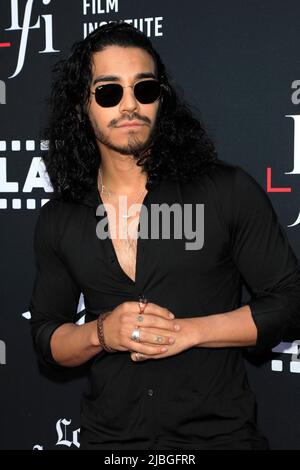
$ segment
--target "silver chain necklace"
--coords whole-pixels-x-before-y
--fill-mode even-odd
[[[99,167],[100,185],[100,193],[109,196],[107,197],[112,197],[114,193],[106,189],[105,185],[103,183],[102,174],[100,169]],[[138,195],[138,197],[134,200],[133,204],[137,203],[141,196],[145,193],[146,189],[144,188]],[[122,218],[127,219],[133,216],[131,215],[129,215],[128,212],[121,214]]]

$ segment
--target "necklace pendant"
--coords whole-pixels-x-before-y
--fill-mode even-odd
[[[102,183],[101,186],[101,193],[107,195],[109,197],[111,197],[111,192],[105,189],[105,187]]]

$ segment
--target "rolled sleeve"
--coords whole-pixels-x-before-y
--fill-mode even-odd
[[[63,324],[75,321],[80,294],[80,290],[68,271],[59,253],[58,245],[59,235],[57,215],[55,208],[55,202],[51,201],[42,207],[39,215],[35,229],[34,242],[34,249],[36,265],[36,275],[32,295],[30,300],[29,309],[31,313],[31,328],[34,345],[40,361],[45,365],[57,365],[52,355],[50,345],[51,336],[56,329]]]
[[[300,307],[300,271],[298,261],[290,245],[285,232],[279,222],[270,200],[265,192],[253,178],[241,168],[237,167],[233,195],[232,205],[234,212],[231,228],[231,247],[234,261],[252,297],[248,303],[257,329],[257,341],[255,346],[247,349],[250,353],[261,354],[269,350],[282,340],[286,327],[299,323]]]

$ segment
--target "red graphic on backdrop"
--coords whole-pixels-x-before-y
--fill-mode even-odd
[[[267,192],[292,192],[292,188],[290,187],[272,187],[272,169],[273,168],[269,167],[267,169]]]

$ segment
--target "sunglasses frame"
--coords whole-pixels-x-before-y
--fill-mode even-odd
[[[95,90],[96,91],[91,91],[91,94],[96,95],[96,92],[97,88],[112,85],[117,85],[123,89],[123,91],[120,99],[119,102],[114,105],[108,106],[103,106],[96,101],[96,97],[95,95],[95,100],[97,104],[101,107],[105,108],[114,107],[118,105],[122,100],[124,95],[124,88],[132,88],[133,90],[135,99],[141,104],[152,104],[154,103],[161,98],[162,93],[163,85],[159,80],[155,79],[149,79],[145,80],[140,80],[136,82],[132,85],[124,86],[118,83],[106,83],[102,85],[98,85]],[[148,103],[141,103],[136,96],[134,90],[137,84],[144,83],[145,82],[155,82],[159,84],[160,86],[160,93],[158,97],[152,102]]]

